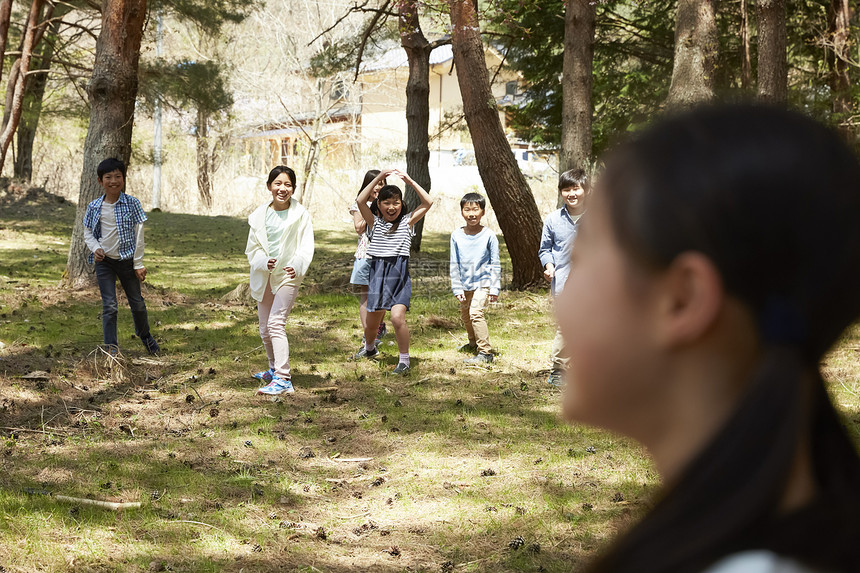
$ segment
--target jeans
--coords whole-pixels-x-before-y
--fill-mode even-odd
[[[141,340],[146,340],[151,336],[149,326],[146,306],[141,294],[141,283],[134,271],[132,259],[118,260],[106,257],[101,261],[95,262],[95,270],[102,301],[102,325],[105,345],[112,346],[118,346],[117,332],[117,321],[118,307],[116,293],[116,282],[118,278],[126,295],[131,310],[135,328],[135,332]]]

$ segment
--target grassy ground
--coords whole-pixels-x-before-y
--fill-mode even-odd
[[[466,341],[453,298],[447,289],[446,235],[426,235],[424,253],[413,261],[415,294],[409,315],[414,372],[403,379],[386,374],[397,359],[392,337],[385,339],[381,364],[345,360],[360,343],[356,299],[347,288],[354,238],[347,230],[317,230],[317,255],[288,324],[296,394],[272,400],[255,396],[250,374],[265,367],[253,305],[224,296],[246,279],[245,220],[155,213],[147,225],[148,280],[145,295],[154,332],[167,351],[157,359],[148,358],[133,333],[128,307],[120,312],[120,361],[96,351],[101,339],[98,289],[60,290],[74,207],[38,194],[0,198],[0,410],[0,571],[573,571],[608,538],[644,510],[658,479],[642,449],[628,440],[587,428],[567,425],[558,420],[558,391],[543,382],[554,327],[544,294],[506,292],[489,312],[492,341],[499,354],[492,368],[467,368],[455,349]],[[858,434],[858,338],[853,335],[828,360],[837,400]],[[57,499],[42,492],[106,501],[142,503],[140,508],[115,511]]]

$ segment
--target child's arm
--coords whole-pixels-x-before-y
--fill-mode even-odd
[[[411,185],[416,191],[421,201],[419,205],[413,210],[408,223],[411,228],[414,225],[423,218],[432,205],[433,201],[429,194],[416,182],[406,173],[396,172],[397,175],[407,184]]]
[[[500,281],[501,270],[498,238],[493,234],[490,239],[489,243],[490,257],[490,262],[491,284],[489,291],[489,302],[496,302],[500,293]]]
[[[374,216],[367,204],[369,200],[373,190],[378,183],[389,175],[396,171],[393,169],[385,169],[380,172],[359,194],[356,200],[359,210],[365,222],[366,227],[372,227],[374,223]]]
[[[354,222],[354,226],[355,230],[358,235],[362,235],[366,231],[367,227],[367,223],[359,210],[352,212]]]
[[[135,273],[139,281],[144,282],[147,274],[147,270],[143,264],[142,260],[143,260],[145,244],[144,241],[144,227],[142,223],[135,224],[135,235],[136,239],[135,246],[135,250],[133,256],[133,265]]]
[[[93,253],[95,261],[102,261],[105,256],[105,252],[100,244],[99,240],[94,237],[93,230],[94,222],[97,218],[97,213],[94,207],[95,201],[88,204],[84,219],[82,223],[84,234],[84,240],[89,250]]]
[[[541,264],[544,269],[544,276],[547,281],[551,281],[554,275],[554,269],[555,267],[552,253],[553,239],[554,241],[553,234],[549,227],[549,219],[544,223],[539,251],[539,256]]]
[[[245,253],[252,271],[259,271],[264,270],[269,271],[273,270],[276,262],[276,258],[270,258],[266,252],[265,248],[260,243],[257,239],[256,234],[253,227],[249,231],[248,239],[246,245]]]
[[[101,261],[105,258],[105,253],[98,240],[94,236],[92,230],[85,226],[83,227],[84,233],[84,239],[88,248],[94,255],[94,261]]]
[[[296,238],[297,246],[295,253],[292,259],[284,269],[289,277],[304,276],[307,272],[313,258],[315,248],[312,222],[309,214],[306,210],[302,216],[299,231]]]
[[[451,234],[450,243],[450,276],[452,292],[459,301],[465,301],[464,290],[459,270],[459,259],[457,247],[454,236],[456,232]]]

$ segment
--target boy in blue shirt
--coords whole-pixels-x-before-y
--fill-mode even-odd
[[[488,302],[496,302],[500,291],[500,263],[498,239],[492,231],[481,225],[481,220],[485,213],[486,199],[478,193],[468,193],[460,200],[461,214],[467,224],[452,233],[450,241],[450,273],[452,290],[459,302],[460,311],[468,336],[468,343],[459,349],[465,352],[478,352],[473,358],[465,359],[465,363],[476,364],[491,363],[493,359],[489,337],[488,327],[484,314]]]
[[[546,280],[551,281],[551,290],[553,297],[561,293],[570,271],[571,252],[578,227],[579,219],[586,209],[586,199],[590,189],[588,178],[583,168],[563,172],[560,176],[558,186],[564,204],[562,208],[549,214],[544,224],[539,252],[540,260]],[[547,381],[554,386],[562,385],[562,374],[567,365],[567,359],[563,356],[564,342],[560,331],[557,327],[551,353],[552,369]]]
[[[150,332],[146,307],[141,292],[141,283],[145,280],[147,271],[142,261],[144,250],[143,222],[147,220],[139,200],[124,193],[126,168],[123,162],[112,157],[101,162],[97,168],[98,182],[104,189],[104,195],[88,204],[83,221],[85,243],[91,252],[87,262],[94,265],[102,301],[102,322],[104,342],[111,353],[115,354],[118,350],[116,280],[120,281],[131,309],[136,333],[150,354],[157,354],[161,350]]]

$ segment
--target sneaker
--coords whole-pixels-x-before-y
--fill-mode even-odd
[[[289,379],[283,379],[275,375],[273,375],[270,383],[256,391],[258,395],[267,395],[274,396],[286,393],[294,393],[294,387]]]
[[[270,382],[275,374],[274,369],[271,368],[265,371],[259,372],[252,374],[253,378],[267,382]]]
[[[385,322],[381,322],[377,332],[376,339],[377,342],[383,338],[387,333],[387,328]]]
[[[359,351],[352,355],[351,360],[359,360],[363,358],[371,359],[375,357],[379,352],[375,347],[373,350],[367,350],[366,347],[361,347]]]
[[[476,356],[464,360],[465,364],[477,365],[488,364],[493,362],[494,358],[492,354],[480,352]]]
[[[547,382],[553,386],[560,387],[564,385],[563,374],[562,370],[557,369],[553,369],[548,377]]]
[[[406,374],[410,372],[410,366],[402,362],[397,364],[393,371],[393,374],[398,375],[402,375]]]
[[[149,338],[142,339],[142,342],[145,347],[147,351],[151,355],[156,355],[161,351],[160,347],[156,341],[152,336],[147,337]]]
[[[469,343],[462,346],[457,351],[469,354],[475,354],[477,351],[477,345]]]

